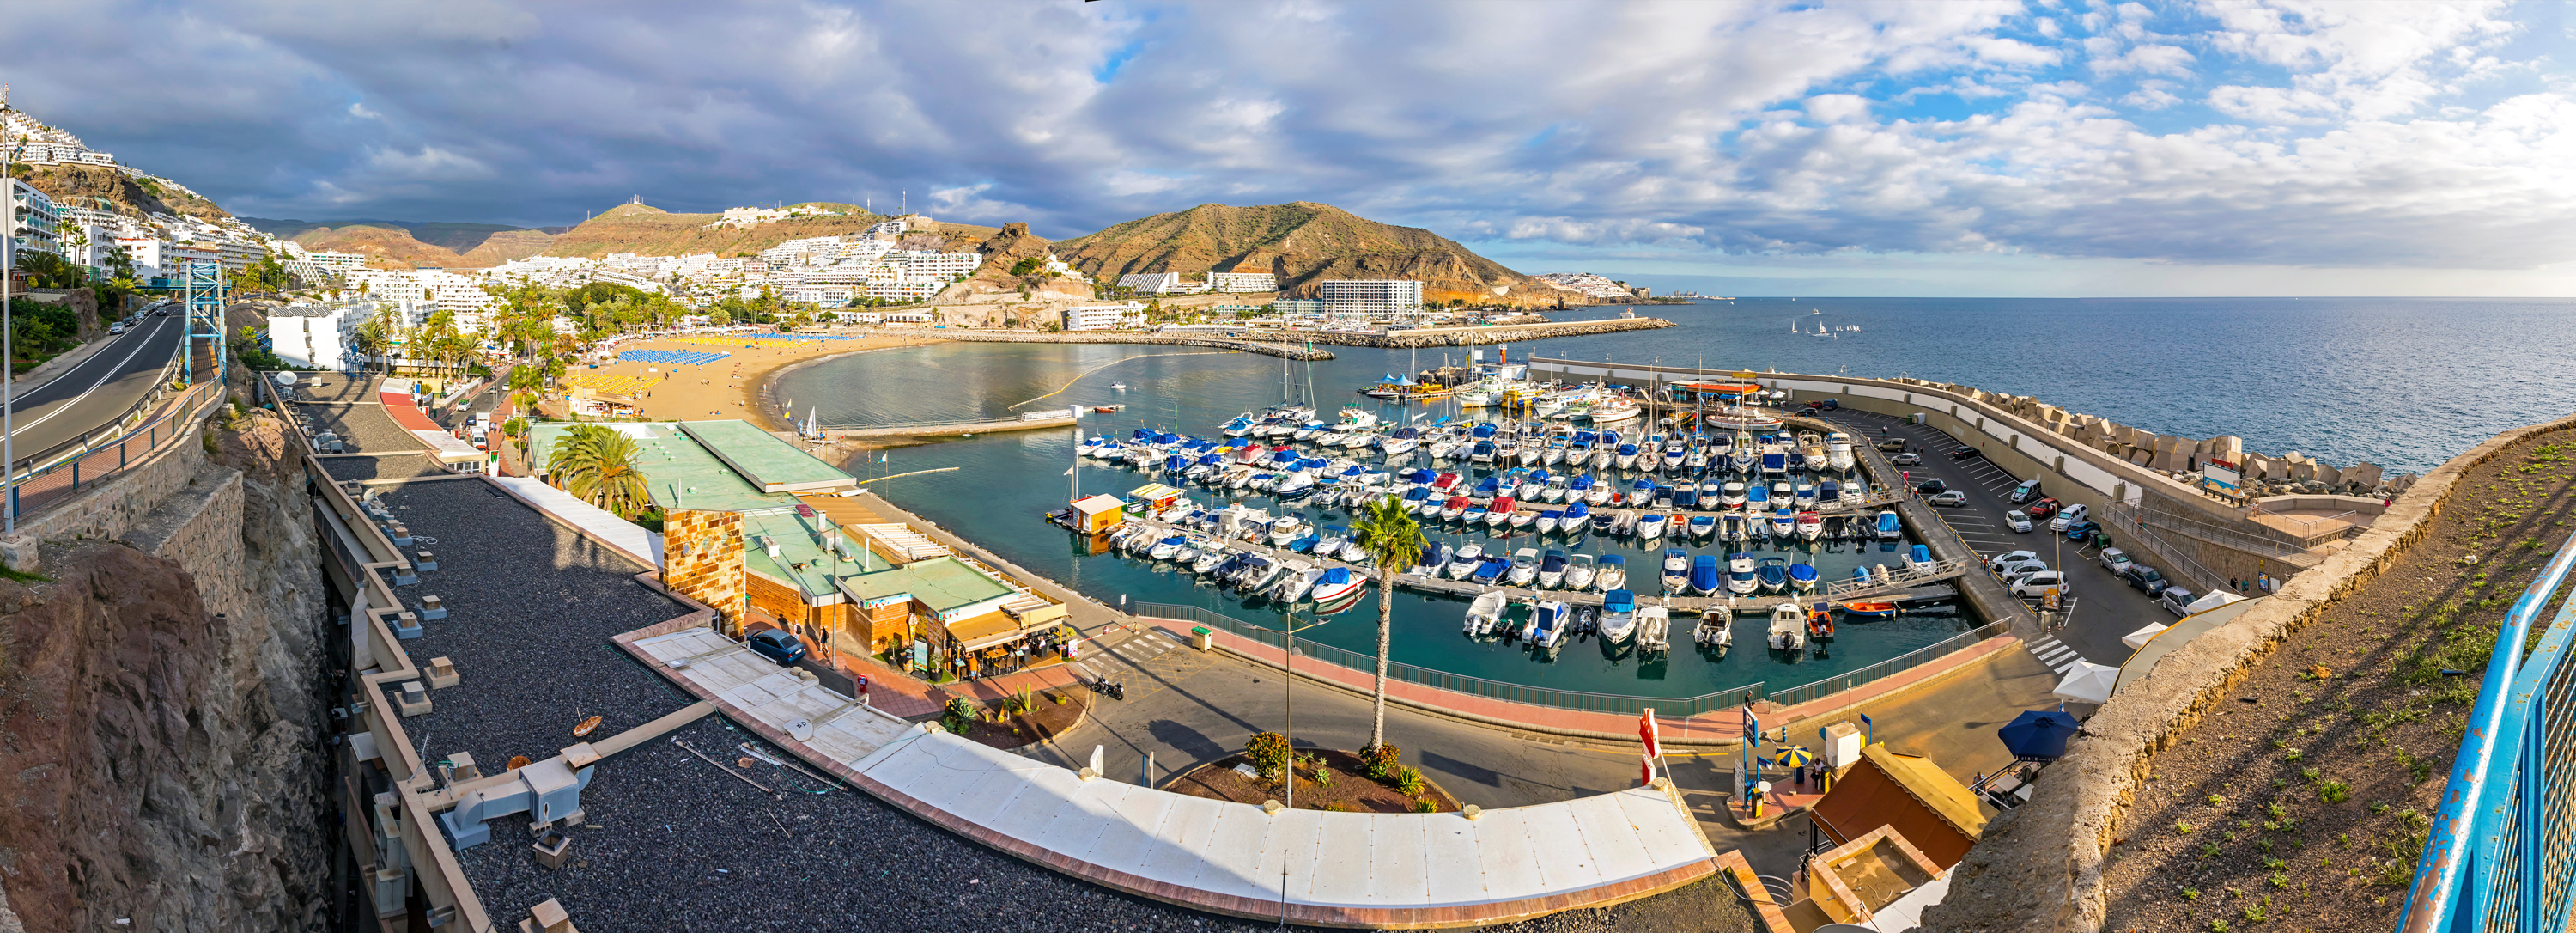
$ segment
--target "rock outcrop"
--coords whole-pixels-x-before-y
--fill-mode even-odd
[[[198,463],[196,476],[115,538],[46,542],[41,565],[51,579],[0,582],[0,771],[18,776],[18,786],[0,812],[0,888],[7,894],[0,929],[15,921],[32,930],[323,930],[333,928],[327,747],[322,744],[331,687],[323,587],[302,473],[277,417],[260,411],[217,433],[213,459],[186,444],[168,453]]]
[[[1585,297],[1523,276],[1427,230],[1379,223],[1322,203],[1298,202],[1282,205],[1244,207],[1210,204],[1130,221],[1055,244],[1059,256],[1097,281],[1113,285],[1124,275],[1138,273],[1268,272],[1276,276],[1283,294],[1311,299],[1325,279],[1415,279],[1423,282],[1425,302],[1464,301],[1472,305],[1541,306],[1585,303]]]

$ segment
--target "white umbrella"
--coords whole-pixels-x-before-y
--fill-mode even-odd
[[[2069,700],[2098,704],[2106,703],[2114,690],[2120,668],[2096,664],[2078,659],[2051,693]]]
[[[2185,607],[2186,614],[2193,614],[2240,601],[2245,601],[2246,597],[2222,591],[2214,591],[2201,597]]]
[[[2149,624],[2127,635],[2122,638],[2123,643],[2134,650],[2141,649],[2153,636],[2171,627],[2165,624],[2150,622]]]

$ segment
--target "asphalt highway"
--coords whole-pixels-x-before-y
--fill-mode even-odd
[[[124,415],[153,388],[184,336],[186,319],[175,311],[169,317],[147,317],[86,360],[37,386],[16,385],[11,428],[13,453],[21,462],[73,441]]]

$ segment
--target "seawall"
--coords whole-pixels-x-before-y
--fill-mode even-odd
[[[1261,341],[1210,336],[1172,335],[1141,332],[1036,332],[956,329],[893,328],[834,329],[838,333],[976,342],[1066,344],[1151,344],[1207,347],[1242,351],[1300,360],[1322,360],[1335,358],[1330,352]]]

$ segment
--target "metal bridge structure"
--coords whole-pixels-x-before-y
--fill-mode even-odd
[[[2537,620],[2553,601],[2576,561],[2576,537],[2571,537],[2513,606],[2500,632],[2439,808],[2431,824],[2398,929],[2410,933],[2465,931],[2563,931],[2576,904],[2576,803],[2576,704],[2576,603],[2561,609],[2528,651],[2523,650]]]
[[[220,380],[224,360],[224,331],[226,286],[219,263],[198,261],[186,264],[183,283],[187,331],[181,353],[182,378],[192,386],[197,381],[193,369],[196,342],[203,337],[212,341],[213,379]]]

